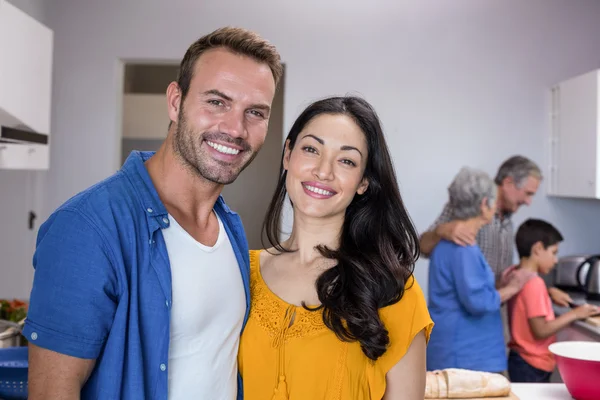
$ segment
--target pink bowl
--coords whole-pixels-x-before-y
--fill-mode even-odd
[[[549,350],[555,355],[559,372],[569,392],[574,399],[579,400],[596,400],[600,399],[600,342],[563,341],[555,343],[549,346]]]

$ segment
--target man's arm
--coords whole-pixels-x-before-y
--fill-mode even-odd
[[[452,221],[452,210],[449,204],[445,204],[443,211],[425,233],[420,236],[420,247],[421,253],[425,258],[429,257],[436,245],[443,239],[454,242],[459,245],[473,245],[476,241],[476,233],[469,227],[461,221],[456,220]]]
[[[79,400],[81,389],[89,377],[95,364],[95,360],[82,359],[65,355],[30,344],[29,345],[29,369],[28,374],[29,378],[28,395],[28,400]]]
[[[429,257],[431,253],[435,247],[439,242],[441,238],[435,231],[428,231],[424,233],[420,236],[420,244],[421,254],[425,257]]]
[[[432,230],[421,235],[420,242],[421,251],[424,256],[429,256],[440,240],[444,239],[455,243],[462,246],[473,245],[476,243],[476,232],[462,221],[455,220],[450,222],[439,224]]]
[[[111,329],[118,299],[118,280],[110,259],[108,247],[96,227],[90,223],[88,217],[75,210],[56,212],[40,229],[34,260],[35,273],[28,312],[23,331],[30,344],[29,357],[29,399],[59,400],[68,399],[79,399],[81,388],[89,377]]]

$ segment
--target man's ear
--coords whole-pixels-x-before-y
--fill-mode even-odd
[[[285,150],[283,160],[283,167],[286,171],[288,170],[289,162],[291,154],[291,150],[289,146],[290,142],[290,141],[288,138],[285,143]]]
[[[167,98],[167,102],[169,119],[173,122],[177,123],[181,106],[182,94],[181,90],[177,82],[171,82],[168,87],[166,92]]]
[[[515,182],[513,178],[514,177],[508,176],[504,178],[501,183],[501,186],[505,186],[513,184],[513,186]]]

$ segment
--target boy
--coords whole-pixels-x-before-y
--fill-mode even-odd
[[[508,311],[511,339],[508,345],[510,349],[508,364],[509,377],[512,382],[548,382],[555,366],[555,359],[547,347],[555,341],[555,333],[577,320],[584,319],[600,312],[598,307],[587,304],[575,308],[556,318],[552,306],[545,283],[539,274],[548,274],[557,263],[558,244],[564,239],[554,226],[542,220],[529,219],[520,226],[516,235],[516,244],[520,260],[519,265],[507,269],[503,275],[505,279],[514,269],[523,269],[531,272],[532,276],[519,293],[508,302]]]

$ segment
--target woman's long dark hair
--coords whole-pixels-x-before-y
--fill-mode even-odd
[[[296,120],[287,137],[292,152],[299,134],[310,120],[321,114],[345,115],[353,119],[365,135],[368,146],[368,158],[364,176],[368,181],[368,188],[363,195],[356,195],[346,210],[339,248],[334,250],[321,245],[316,248],[324,257],[336,260],[337,264],[320,275],[316,282],[316,288],[323,312],[324,323],[343,341],[359,341],[364,354],[374,361],[386,352],[389,341],[389,335],[379,316],[379,309],[397,302],[402,298],[407,281],[412,275],[415,263],[419,255],[418,236],[401,198],[393,166],[378,116],[370,104],[361,98],[348,96],[327,98],[311,104]],[[286,194],[286,172],[283,168],[284,149],[278,184],[264,221],[263,231],[271,245],[281,252],[290,252],[294,250],[284,248],[279,240],[281,218]]]

